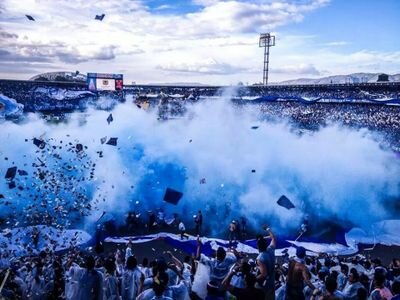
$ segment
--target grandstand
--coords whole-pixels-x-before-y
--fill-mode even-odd
[[[203,98],[221,96],[226,89],[232,89],[231,98],[240,103],[252,103],[280,101],[298,101],[306,103],[325,102],[337,102],[393,104],[400,105],[400,82],[383,82],[348,84],[288,85],[250,86],[173,86],[151,85],[125,85],[121,91],[97,91],[90,93],[86,82],[30,80],[26,81],[16,80],[0,80],[0,93],[17,101],[25,106],[25,111],[34,111],[41,107],[51,108],[52,103],[44,103],[52,97],[43,97],[43,90],[48,90],[52,95],[57,94],[57,109],[62,109],[61,101],[62,99],[69,108],[74,99],[72,98],[61,99],[65,93],[79,95],[79,102],[85,101],[84,92],[89,92],[85,95],[91,98],[106,94],[119,97],[123,102],[129,94],[136,99],[154,100],[158,102],[159,98],[176,99],[186,99],[199,100]],[[49,80],[65,73],[59,73],[47,73]],[[45,78],[40,76],[35,79]],[[40,89],[40,97],[37,96]]]

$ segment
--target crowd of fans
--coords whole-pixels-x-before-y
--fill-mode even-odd
[[[192,96],[196,98],[200,96],[205,97],[219,96],[232,93],[236,97],[260,97],[264,96],[282,99],[307,98],[313,99],[320,98],[335,100],[368,100],[391,99],[400,99],[400,84],[393,84],[389,85],[383,84],[380,85],[327,85],[279,86],[272,86],[267,88],[263,86],[234,86],[222,88],[221,87],[203,86],[194,87],[166,86],[135,86],[127,88],[127,92],[135,95],[158,94],[163,93],[169,95],[180,95],[185,99]]]
[[[85,83],[67,82],[58,82],[44,83],[32,81],[22,81],[0,80],[0,93],[10,98],[14,99],[19,103],[24,104],[24,112],[47,111],[61,111],[65,112],[86,109],[91,104],[95,104],[96,100],[102,97],[115,99],[121,102],[125,101],[123,91],[99,91],[94,94],[89,92]],[[77,92],[75,96],[74,96],[73,92]]]
[[[366,128],[372,131],[382,133],[390,143],[396,147],[400,147],[400,118],[398,117],[400,110],[399,106],[367,104],[357,104],[321,103],[305,104],[297,102],[291,102],[267,102],[261,105],[261,111],[262,117],[271,120],[288,120],[298,127],[309,129],[316,129],[322,126],[333,123],[344,125],[354,128]]]
[[[72,91],[83,91],[87,90],[86,84],[68,83],[53,82],[49,85],[32,81],[22,81],[4,80],[0,80],[0,93],[10,98],[15,99],[19,103],[23,104],[27,108],[34,109],[35,96],[35,91],[39,88],[48,88],[50,87],[55,88],[66,89]]]
[[[276,97],[280,99],[294,99],[298,98],[309,99],[323,99],[335,101],[345,100],[350,101],[354,100],[357,101],[372,100],[395,99],[400,99],[400,92],[397,86],[382,86],[360,87],[354,86],[334,87],[327,85],[323,85],[319,86],[309,87],[305,86],[299,87],[294,86],[289,88],[284,86],[272,89],[261,90],[255,90],[251,89],[245,90],[238,95],[247,96],[255,96],[260,95],[265,96]]]
[[[165,95],[185,100],[199,100],[200,97],[204,98],[229,94],[236,98],[241,99],[245,97],[268,97],[281,100],[302,99],[324,99],[330,101],[352,101],[379,100],[400,99],[400,84],[396,83],[389,84],[361,85],[317,85],[309,86],[305,85],[301,86],[273,86],[269,87],[257,86],[234,86],[230,87],[204,86],[187,87],[183,86],[129,86],[125,87],[124,91],[119,91],[112,92],[112,96],[119,97],[123,100],[126,95],[133,95],[136,97],[146,97],[146,95],[160,95],[160,99]],[[87,87],[85,83],[63,82],[54,82],[44,83],[32,81],[24,81],[0,80],[0,93],[17,101],[25,105],[28,110],[40,110],[40,105],[36,108],[32,105],[32,101],[38,101],[35,97],[35,90],[38,88],[53,88],[66,89],[70,91],[88,91]]]
[[[132,300],[159,299],[168,300],[205,299],[212,300],[235,299],[241,300],[258,299],[296,300],[349,299],[395,300],[400,299],[400,259],[394,259],[386,268],[378,258],[374,259],[360,255],[348,258],[325,255],[307,256],[305,248],[298,247],[294,256],[275,257],[276,238],[271,229],[265,226],[263,235],[257,235],[258,256],[251,256],[237,252],[235,248],[226,249],[218,247],[213,258],[202,254],[202,241],[198,237],[196,253],[179,259],[172,252],[159,250],[158,256],[150,262],[145,253],[138,253],[130,240],[124,248],[115,248],[102,253],[88,252],[72,249],[66,253],[53,253],[48,250],[43,251],[36,257],[11,258],[4,252],[0,261],[0,287],[2,299],[77,299],[81,300],[97,299]]]
[[[269,88],[255,86],[251,87],[244,86],[236,88],[233,92],[236,98],[236,103],[240,103],[261,105],[261,112],[266,119],[283,119],[292,121],[295,125],[313,130],[329,123],[339,123],[352,127],[365,128],[382,133],[390,143],[400,149],[400,121],[398,114],[400,109],[400,105],[388,105],[365,103],[354,103],[350,102],[340,103],[340,100],[352,100],[359,101],[375,99],[400,99],[400,84],[376,85],[361,86],[351,85],[339,87],[326,85],[316,86],[281,86]],[[97,96],[111,97],[124,101],[128,95],[133,95],[138,108],[153,106],[158,108],[160,119],[168,119],[184,115],[187,110],[187,104],[198,101],[205,97],[218,96],[222,95],[224,90],[217,87],[175,87],[138,86],[128,88],[122,92],[99,92]],[[0,93],[25,105],[25,110],[31,111],[40,110],[50,111],[54,110],[69,111],[77,109],[83,109],[88,106],[84,102],[93,101],[78,98],[74,100],[69,99],[64,101],[43,98],[42,94],[35,92],[46,87],[41,83],[25,81],[0,81]],[[74,83],[52,83],[48,86],[54,89],[66,89],[70,91],[87,91],[86,84],[78,85]],[[243,100],[245,96],[256,97],[272,97],[280,101],[251,101]],[[303,103],[292,99],[296,98],[313,99],[322,99],[326,102]],[[153,94],[157,96],[150,98],[145,95]]]
[[[396,105],[384,105],[368,103],[348,103],[328,102],[320,103],[316,102],[312,103],[306,103],[295,101],[266,101],[253,104],[248,100],[247,104],[259,107],[260,114],[260,118],[269,121],[288,121],[297,128],[315,130],[330,124],[338,124],[353,128],[366,128],[383,136],[383,141],[396,150],[400,150],[400,119],[398,116],[400,112],[400,106]],[[186,101],[166,98],[158,102],[158,110],[160,117],[165,119],[173,117],[182,116],[187,110]],[[237,105],[244,105],[242,103]]]

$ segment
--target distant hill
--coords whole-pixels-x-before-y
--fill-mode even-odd
[[[316,79],[304,78],[284,81],[274,84],[281,85],[291,85],[324,84],[335,84],[358,83],[373,83],[377,82],[378,76],[383,73],[355,73],[347,75],[338,75],[330,76]],[[400,74],[393,75],[389,75],[389,82],[400,82]]]

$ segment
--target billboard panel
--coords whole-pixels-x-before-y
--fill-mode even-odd
[[[96,81],[96,86],[98,91],[114,91],[115,89],[115,80],[113,79],[109,79],[97,78]]]
[[[123,75],[121,74],[96,73],[95,73],[88,73],[87,76],[87,85],[89,90],[92,91],[109,91],[122,90],[123,88]]]

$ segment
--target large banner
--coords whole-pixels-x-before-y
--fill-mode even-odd
[[[109,91],[122,90],[123,88],[123,75],[121,74],[117,74],[97,73],[88,73],[87,76],[87,85],[89,90],[94,92],[95,91]]]

